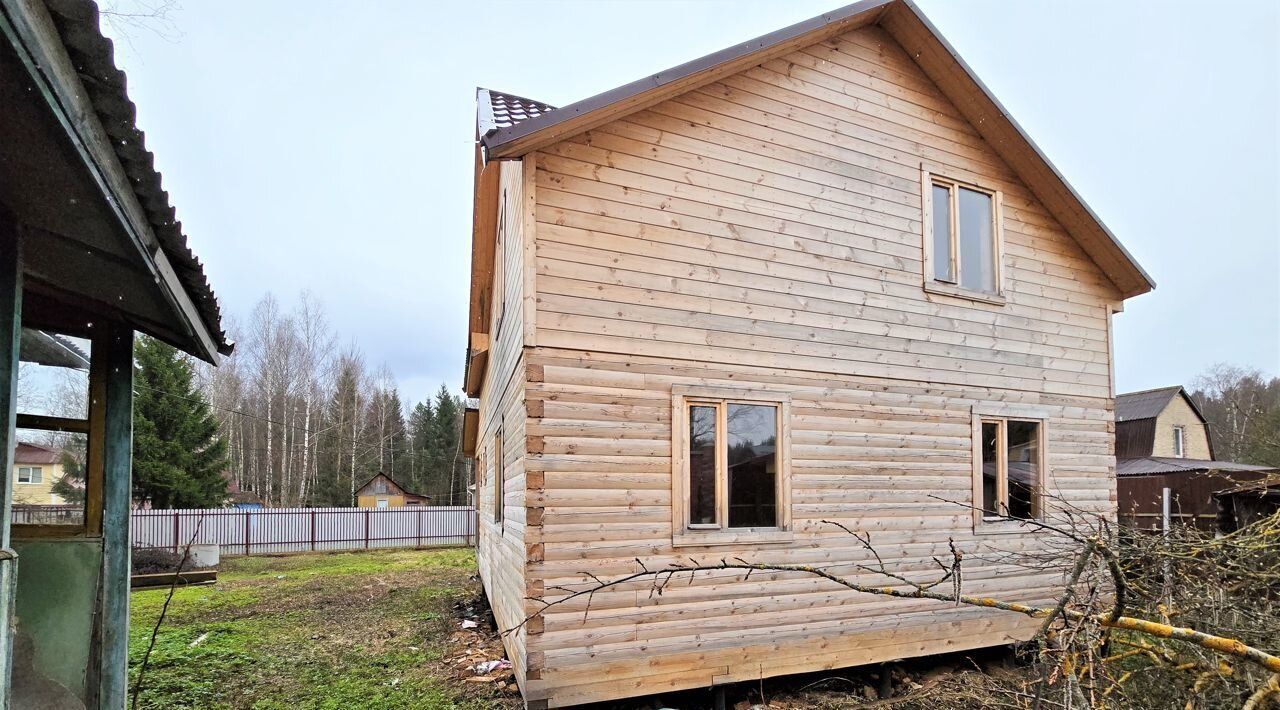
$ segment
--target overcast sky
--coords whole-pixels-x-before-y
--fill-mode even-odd
[[[286,2],[186,0],[163,35],[134,29],[117,44],[117,62],[126,72],[142,129],[193,246],[227,312],[241,320],[267,290],[289,306],[305,288],[320,296],[343,340],[356,340],[373,366],[385,361],[401,383],[406,402],[425,398],[443,381],[458,391],[466,332],[475,86],[488,87],[562,105],[837,7],[838,0],[647,2]],[[1271,0],[1244,3],[1230,11],[1205,12],[1203,2],[1028,2],[1024,0],[917,0],[926,13],[1157,282],[1157,291],[1132,300],[1116,319],[1115,367],[1121,392],[1189,381],[1211,363],[1227,361],[1280,374],[1280,241],[1277,112],[1280,18]]]

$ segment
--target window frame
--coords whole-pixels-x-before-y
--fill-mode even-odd
[[[20,484],[29,485],[39,485],[43,484],[43,477],[42,466],[20,466],[17,467],[17,475],[16,482]],[[40,476],[39,480],[32,480],[32,472]],[[28,479],[24,481],[22,478],[24,470],[27,472]]]
[[[1042,409],[1013,405],[997,404],[984,406],[974,405],[971,416],[971,438],[972,492],[971,506],[973,530],[976,534],[1015,533],[1032,531],[1040,529],[1025,524],[1023,519],[1010,518],[1006,515],[988,516],[983,508],[982,427],[984,423],[999,422],[999,454],[1001,462],[998,478],[997,504],[1008,511],[1008,422],[1029,422],[1037,425],[1036,479],[1032,491],[1032,516],[1026,520],[1043,521],[1046,516],[1046,490],[1050,475],[1048,467],[1048,439],[1049,413]]]
[[[1006,302],[1003,278],[1004,233],[1003,226],[1003,193],[1000,189],[986,187],[970,179],[955,177],[955,171],[939,172],[922,164],[921,180],[923,251],[922,280],[924,291],[1001,306]],[[963,266],[960,253],[959,216],[959,188],[964,188],[987,195],[992,199],[992,244],[995,291],[993,293],[961,287]],[[943,187],[949,190],[951,271],[955,281],[949,282],[936,280],[934,276],[933,229],[933,186]]]
[[[1185,426],[1181,425],[1173,425],[1174,447],[1174,458],[1186,458],[1186,435]]]
[[[503,447],[504,443],[502,426],[498,426],[494,434],[494,443],[493,462],[494,466],[493,485],[493,504],[492,513],[493,523],[501,528],[504,524],[505,518],[505,477]]]
[[[760,544],[791,542],[794,538],[791,513],[790,395],[772,390],[681,386],[672,387],[672,535],[673,547],[753,543]],[[776,407],[776,493],[777,525],[768,527],[728,528],[727,430],[726,413],[729,404],[766,405]],[[716,486],[717,501],[717,524],[689,524],[688,414],[690,406],[713,406],[717,408]]]

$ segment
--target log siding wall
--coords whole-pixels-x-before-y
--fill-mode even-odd
[[[1048,489],[1083,509],[1115,513],[1109,319],[1119,292],[893,40],[873,26],[809,47],[530,154],[526,183],[533,244],[532,311],[523,325],[523,437],[509,432],[508,478],[525,494],[524,563],[483,559],[492,599],[498,565],[531,595],[555,599],[553,587],[582,585],[585,571],[602,576],[637,571],[636,557],[652,569],[691,557],[847,565],[869,561],[860,545],[824,519],[868,532],[881,555],[903,573],[929,578],[951,537],[966,554],[966,592],[1023,601],[1049,601],[1062,576],[1029,573],[1002,560],[999,551],[1034,549],[1042,542],[1034,533],[980,535],[969,509],[930,496],[972,504],[972,413],[1002,404],[1044,412]],[[1002,613],[856,595],[804,575],[722,573],[683,580],[658,597],[643,582],[558,607],[526,629],[523,690],[531,706],[558,706],[998,644],[1030,636],[1035,622]],[[674,386],[772,388],[790,396],[793,542],[705,548],[672,546],[671,391]],[[927,293],[922,287],[921,169],[1004,192],[1004,306]],[[528,607],[503,590],[493,602]],[[515,483],[517,456],[526,477]]]

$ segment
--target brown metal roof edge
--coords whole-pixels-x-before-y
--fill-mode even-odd
[[[791,40],[822,29],[834,23],[844,21],[866,12],[884,8],[900,0],[861,0],[861,1],[729,47],[562,107],[548,113],[505,128],[495,129],[480,138],[486,154],[499,153],[501,148],[525,137],[557,125],[577,116],[591,113],[621,101]]]
[[[1017,135],[1107,239],[1111,246],[1137,277],[1134,285],[1127,287],[1116,285],[1124,299],[1155,289],[1155,282],[995,96],[912,0],[864,0],[747,41],[582,100],[512,126],[493,130],[482,136],[480,142],[487,160],[489,155],[502,155],[502,149],[518,141],[583,115],[595,112],[622,101],[690,76],[745,57],[867,12],[880,12],[872,22],[877,22],[888,8],[901,3],[931,35],[1013,129]]]
[[[1154,289],[1156,285],[1154,280],[1143,268],[1081,196],[987,86],[983,82],[938,29],[912,0],[896,0],[912,11],[914,16],[933,36],[971,80],[1009,123],[1018,135],[1056,178],[1070,195],[1108,238],[1113,245],[1146,283],[1148,289],[1135,293],[1123,292],[1125,298],[1138,295]]]

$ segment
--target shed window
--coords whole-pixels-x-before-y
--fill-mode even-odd
[[[746,540],[756,533],[783,533],[789,527],[789,481],[785,441],[786,397],[769,393],[746,396],[707,396],[700,392],[695,395],[675,395],[675,419],[681,423],[673,450],[676,461],[673,495],[677,538],[686,537],[707,543],[721,536],[725,542]]]
[[[42,467],[19,467],[17,477],[18,483],[33,484],[39,484],[43,482]]]
[[[1042,424],[1038,421],[1007,419],[982,418],[980,422],[980,440],[975,448],[981,479],[981,511],[984,519],[1012,518],[1017,519],[1033,519],[1040,516],[1039,492],[1042,488]]]
[[[1174,456],[1180,458],[1185,457],[1185,430],[1183,426],[1173,426],[1173,448]]]
[[[503,442],[503,434],[500,427],[494,435],[494,448],[493,461],[494,465],[493,488],[493,519],[495,523],[502,524],[504,517],[504,498],[505,488]]]
[[[950,179],[924,173],[926,219],[924,223],[926,284],[956,295],[968,293],[991,297],[1000,295],[1000,235],[1001,193]]]

